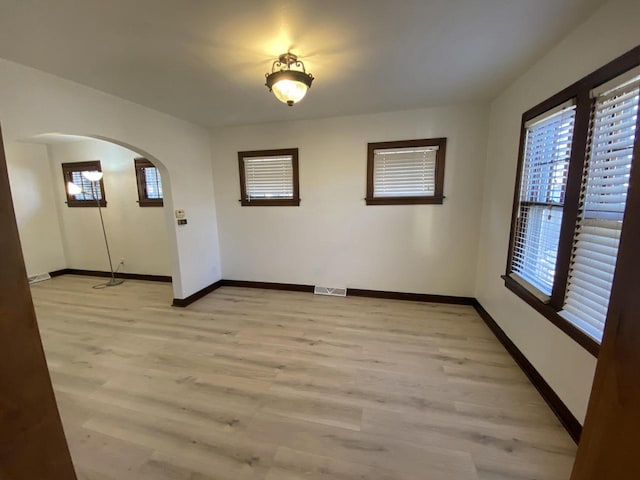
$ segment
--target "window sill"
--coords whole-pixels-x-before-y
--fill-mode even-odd
[[[537,311],[595,357],[598,357],[600,346],[597,342],[569,322],[558,314],[554,307],[541,301],[533,294],[511,277],[506,276],[502,276],[505,286]]]
[[[256,207],[261,206],[300,206],[300,199],[298,198],[296,199],[256,199],[251,201],[244,199],[240,200],[241,205],[244,206]]]
[[[75,201],[68,200],[67,203],[66,201],[68,207],[97,207],[97,203],[95,200]],[[104,208],[107,206],[107,202],[105,200],[101,200],[100,203],[100,207]]]
[[[164,206],[163,201],[162,199],[147,199],[143,200],[139,200],[138,202],[140,207],[162,207]]]
[[[423,196],[419,197],[381,197],[365,198],[367,205],[404,205],[427,204],[443,204],[444,196]]]

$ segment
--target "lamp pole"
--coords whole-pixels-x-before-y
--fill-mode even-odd
[[[95,185],[95,181],[90,180],[92,188],[92,195],[95,200],[98,208],[104,239],[109,262],[110,267],[111,279],[103,285],[108,286],[115,286],[123,283],[125,279],[116,279],[112,264],[112,261],[108,241],[101,208],[100,200],[98,197]]]

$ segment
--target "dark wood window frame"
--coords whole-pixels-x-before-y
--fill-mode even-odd
[[[506,272],[503,277],[506,287],[522,299],[597,358],[600,350],[600,344],[557,313],[563,308],[571,261],[575,226],[577,221],[584,164],[587,157],[588,137],[592,110],[594,102],[590,97],[590,91],[640,65],[640,45],[595,71],[527,111],[522,116],[518,161],[515,184],[511,226]],[[552,292],[549,302],[545,303],[511,276],[512,272],[513,250],[514,240],[517,233],[517,218],[526,136],[525,123],[571,100],[576,101],[576,113],[565,195],[563,214],[557,253],[556,270]],[[625,217],[629,215],[640,215],[640,209],[628,202]],[[640,175],[640,159],[634,154],[632,168],[636,176]],[[635,153],[638,151],[640,135],[636,135]],[[619,255],[618,264],[624,261]],[[640,116],[637,130],[640,131]]]
[[[442,204],[445,197],[443,193],[444,185],[445,162],[446,152],[446,138],[434,138],[430,139],[424,139],[368,143],[367,158],[367,188],[365,201],[367,205],[404,205],[427,204]],[[388,197],[374,197],[374,154],[376,150],[418,147],[428,147],[437,145],[435,182],[434,195],[424,196]]]
[[[136,176],[138,195],[138,203],[140,207],[161,207],[164,205],[163,198],[149,198],[147,194],[145,170],[147,168],[157,168],[154,164],[147,159],[139,157],[134,159],[134,167]]]
[[[72,177],[72,173],[76,172],[91,171],[102,171],[100,160],[96,160],[91,161],[67,163],[63,163],[62,167],[65,193],[67,198],[66,204],[70,207],[97,207],[96,200],[78,200],[74,198],[74,196],[69,194],[67,187],[67,183],[73,181]],[[99,202],[101,207],[106,207],[107,205],[106,197],[103,179],[99,181],[100,186],[101,198]]]
[[[290,148],[288,149],[264,150],[244,151],[238,153],[238,157],[241,197],[240,202],[242,206],[300,206],[299,183],[299,157],[298,148]],[[280,199],[253,199],[249,201],[247,198],[244,159],[254,157],[286,156],[289,155],[292,157],[293,191],[293,197]]]

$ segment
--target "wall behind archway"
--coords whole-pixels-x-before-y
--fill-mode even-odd
[[[109,142],[93,139],[49,144],[47,148],[55,194],[54,201],[59,213],[65,249],[66,267],[83,270],[108,270],[109,267],[96,208],[70,208],[65,204],[66,194],[62,177],[62,163],[96,160],[101,161],[107,206],[102,211],[108,236],[114,269],[122,258],[125,263],[120,267],[120,272],[157,275],[172,275],[167,242],[167,227],[164,216],[164,207],[140,207],[138,203],[137,183],[134,168],[134,158],[140,156],[135,152]]]
[[[220,259],[210,151],[209,136],[206,130],[193,124],[104,93],[16,63],[0,59],[0,120],[6,141],[29,140],[46,133],[58,133],[99,137],[114,140],[136,151],[145,152],[162,163],[161,169],[166,168],[171,181],[171,194],[165,198],[165,219],[169,227],[169,246],[175,298],[184,298],[221,278]],[[176,208],[185,209],[189,224],[177,227],[172,213]]]
[[[6,142],[5,153],[16,218],[27,274],[31,276],[63,269],[68,267],[60,225],[52,174],[46,145],[17,142]]]

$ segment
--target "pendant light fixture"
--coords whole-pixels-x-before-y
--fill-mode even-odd
[[[306,72],[304,64],[295,54],[289,52],[279,56],[278,60],[274,61],[271,73],[265,74],[267,88],[275,95],[277,99],[290,106],[292,106],[304,98],[314,79],[313,75]]]

